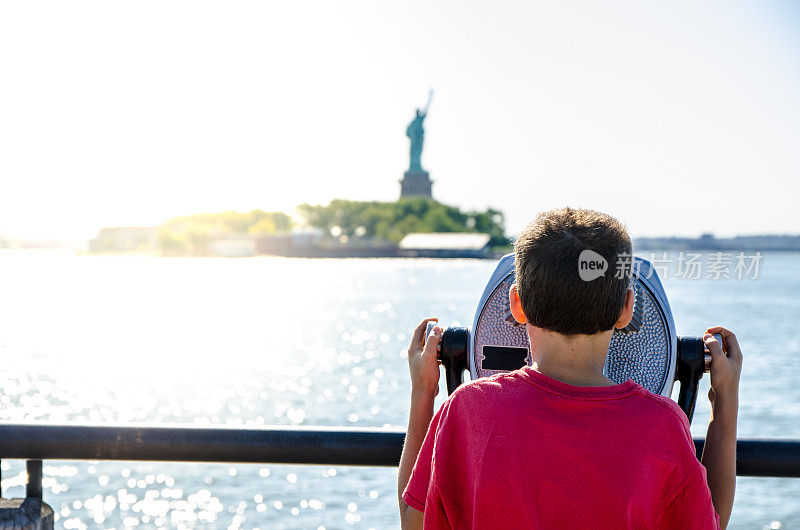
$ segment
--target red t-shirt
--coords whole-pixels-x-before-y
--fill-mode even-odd
[[[697,460],[687,418],[674,401],[652,393],[632,381],[608,387],[577,387],[551,378],[528,367],[463,384],[442,406],[433,418],[402,499],[410,506],[424,512],[425,530],[458,528],[524,529],[719,529],[719,518],[713,506],[704,468]]]

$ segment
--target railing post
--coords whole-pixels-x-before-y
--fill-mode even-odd
[[[0,529],[41,530],[54,530],[54,513],[51,507],[42,501],[43,490],[42,486],[43,464],[41,459],[26,460],[27,473],[26,498],[0,499],[0,508],[4,514],[0,523]]]
[[[28,479],[27,478],[26,493],[26,497],[31,498],[42,499],[42,472],[43,467],[42,460],[27,460],[26,462]]]

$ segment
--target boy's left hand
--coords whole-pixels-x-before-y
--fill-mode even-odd
[[[430,335],[426,338],[425,332],[429,322],[438,322],[438,318],[432,317],[423,320],[415,329],[408,352],[409,367],[412,384],[412,393],[420,392],[434,396],[438,394],[439,370],[439,362],[437,358],[437,349],[442,330],[439,326],[434,327]]]

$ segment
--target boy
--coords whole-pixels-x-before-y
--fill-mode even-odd
[[[603,369],[613,329],[626,327],[632,317],[635,294],[630,286],[631,241],[624,227],[616,219],[596,211],[566,208],[540,214],[515,242],[516,283],[509,294],[513,317],[527,328],[532,353],[532,366],[463,384],[434,415],[433,401],[438,389],[439,370],[435,351],[442,331],[437,326],[425,341],[426,318],[415,331],[408,357],[412,381],[410,419],[399,472],[401,525],[405,529],[438,528],[698,529],[725,528],[732,510],[735,482],[735,451],[739,380],[742,357],[735,335],[722,327],[709,328],[704,338],[712,356],[710,393],[712,413],[701,463],[697,461],[686,415],[672,400],[651,393],[630,380],[618,385],[604,376]],[[579,253],[588,249],[600,253],[611,265],[604,275],[591,281],[580,280],[578,272]],[[726,352],[710,334],[721,334]],[[612,265],[627,262],[620,275]]]

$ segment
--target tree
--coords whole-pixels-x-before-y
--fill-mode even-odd
[[[308,224],[335,236],[344,235],[350,238],[366,238],[397,243],[407,234],[413,232],[475,232],[486,233],[491,236],[490,244],[494,246],[503,246],[509,243],[504,234],[504,219],[502,213],[493,209],[463,212],[457,207],[443,204],[430,199],[413,197],[401,199],[395,202],[333,200],[327,206],[303,204],[298,207],[298,211]]]
[[[157,235],[157,246],[163,254],[207,254],[209,243],[215,239],[232,236],[251,235],[275,235],[288,233],[292,226],[291,218],[283,212],[267,212],[259,209],[244,213],[232,211],[198,214],[170,219],[160,226]]]

